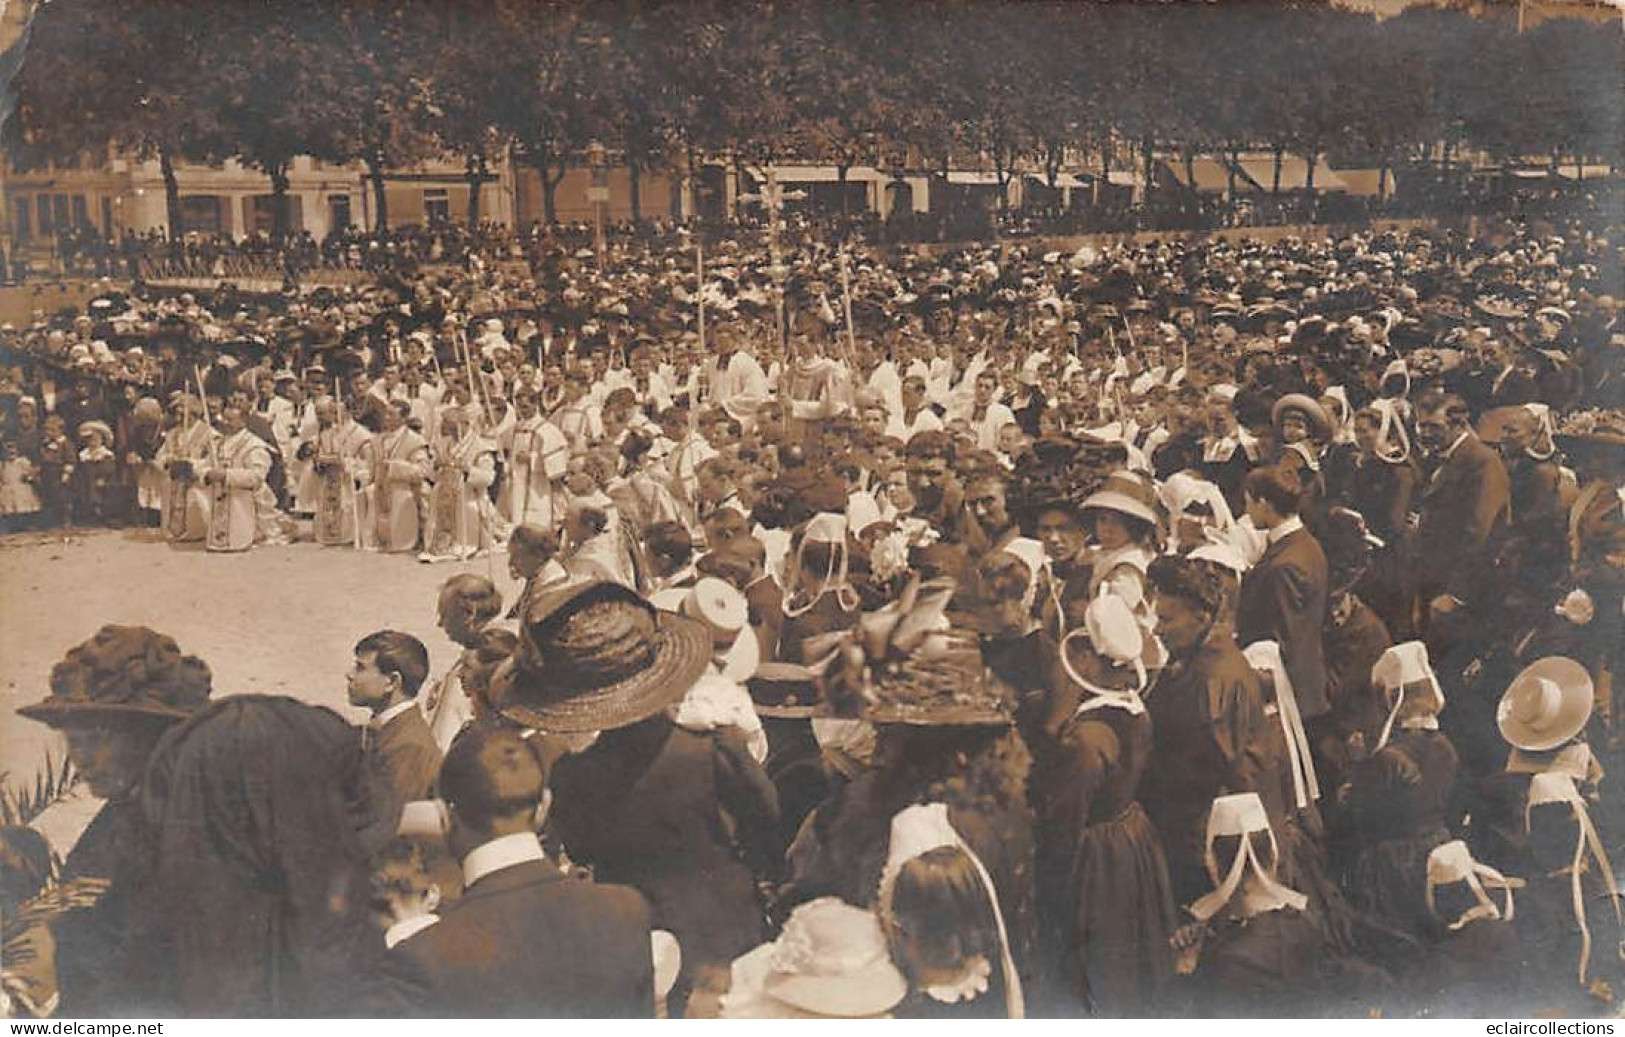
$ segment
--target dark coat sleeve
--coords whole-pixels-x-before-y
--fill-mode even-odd
[[[376,968],[362,986],[354,1006],[356,1016],[370,1018],[415,1018],[433,1015],[437,999],[432,958],[420,951],[426,941],[407,939],[382,955]]]
[[[1224,785],[1230,793],[1253,790],[1261,773],[1268,768],[1269,755],[1264,733],[1267,720],[1262,695],[1256,684],[1249,684],[1245,674],[1224,672],[1228,668],[1215,668],[1209,677],[1207,698],[1213,739],[1229,769]]]
[[[1448,515],[1443,534],[1458,541],[1460,547],[1454,554],[1454,563],[1444,575],[1444,592],[1464,601],[1471,601],[1484,586],[1486,574],[1492,569],[1493,535],[1505,521],[1510,507],[1510,483],[1505,467],[1492,450],[1477,443],[1477,447],[1464,455],[1459,479],[1452,480],[1448,489],[1455,497],[1444,505]]]
[[[1091,806],[1111,767],[1119,758],[1120,748],[1116,734],[1109,725],[1101,723],[1076,723],[1066,728],[1056,742],[1054,768],[1047,768],[1049,781],[1040,802],[1039,830],[1049,832],[1080,832],[1087,826]]]
[[[720,805],[734,823],[736,841],[746,861],[756,875],[777,874],[782,867],[785,849],[777,792],[763,767],[749,754],[744,735],[736,728],[722,728],[713,738],[716,788]]]
[[[441,755],[431,736],[427,741],[416,738],[392,740],[379,747],[379,763],[394,789],[407,801],[425,798],[436,781],[442,760]]]
[[[1280,644],[1282,655],[1305,719],[1325,713],[1329,707],[1322,638],[1327,591],[1324,565],[1316,561],[1313,541],[1305,537],[1266,568],[1257,571],[1256,584],[1243,593],[1247,604],[1238,622],[1241,643],[1246,644],[1261,640],[1273,640]]]
[[[1414,466],[1409,462],[1392,466],[1392,491],[1386,503],[1386,514],[1382,518],[1387,535],[1397,537],[1405,530],[1417,488],[1418,474]]]

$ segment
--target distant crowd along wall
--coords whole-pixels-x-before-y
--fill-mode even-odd
[[[24,328],[37,320],[54,317],[66,309],[77,313],[84,312],[90,300],[113,288],[123,289],[128,287],[128,282],[103,280],[75,279],[71,280],[49,281],[0,287],[0,323]]]
[[[1086,246],[1100,251],[1119,246],[1131,246],[1160,241],[1239,241],[1244,239],[1272,243],[1294,237],[1310,240],[1361,233],[1371,234],[1422,227],[1440,227],[1467,234],[1477,233],[1478,217],[1446,217],[1422,219],[1385,219],[1342,224],[1305,224],[1225,228],[1206,230],[1156,230],[1078,235],[1011,238],[1000,243],[1001,253],[1017,246],[1028,251],[1073,253]],[[934,257],[969,247],[973,242],[931,243],[914,246],[917,254]]]

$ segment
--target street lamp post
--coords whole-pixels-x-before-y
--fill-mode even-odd
[[[600,269],[604,268],[605,245],[605,232],[604,228],[605,208],[609,198],[608,173],[606,162],[606,150],[601,142],[595,140],[590,142],[587,149],[592,178],[588,196],[593,208],[594,232],[594,248],[597,264]]]

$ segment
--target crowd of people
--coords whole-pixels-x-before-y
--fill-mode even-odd
[[[32,952],[5,965],[14,1014],[859,1017],[1516,1015],[1612,1011],[1625,963],[1625,930],[1610,862],[1619,819],[1601,781],[1619,746],[1611,688],[1625,640],[1625,424],[1620,227],[1595,220],[1274,241],[1160,241],[1073,253],[975,245],[934,255],[831,241],[793,223],[782,235],[615,240],[607,255],[542,246],[523,264],[499,249],[381,269],[366,286],[273,296],[109,291],[82,313],[5,331],[0,510],[13,525],[147,524],[175,547],[237,552],[291,540],[433,562],[501,552],[524,590],[506,603],[488,578],[458,573],[441,589],[440,624],[463,654],[437,669],[418,639],[386,628],[358,639],[348,692],[367,724],[279,696],[212,697],[208,664],[147,628],[107,627],[55,667],[48,698],[20,712],[57,729],[103,809],[60,866],[32,832],[6,829],[4,917]]]

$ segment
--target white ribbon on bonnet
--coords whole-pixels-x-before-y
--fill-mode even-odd
[[[970,860],[982,884],[994,916],[999,941],[1002,976],[1005,987],[1007,1015],[1010,1019],[1025,1019],[1024,998],[1020,980],[1011,955],[1008,935],[994,882],[984,864],[953,827],[944,802],[911,805],[895,815],[891,823],[888,854],[881,876],[877,901],[881,917],[891,916],[894,887],[901,868],[910,861],[936,849],[950,847],[962,850]]]
[[[1289,757],[1297,807],[1301,809],[1322,797],[1309,743],[1293,687],[1282,657],[1279,645],[1276,641],[1260,641],[1247,646],[1242,653],[1254,670],[1271,674],[1275,690],[1278,716],[1283,729]]]
[[[1273,859],[1279,860],[1279,846],[1257,793],[1244,793],[1217,798],[1210,812],[1205,841],[1204,862],[1209,874],[1217,884],[1216,888],[1190,905],[1189,912],[1200,922],[1207,922],[1232,899],[1242,883],[1247,867],[1251,867],[1262,891],[1277,908],[1286,907],[1303,912],[1307,905],[1307,896],[1278,883],[1261,865],[1252,846],[1251,833],[1262,832],[1268,835]],[[1221,882],[1214,850],[1215,839],[1225,835],[1239,836],[1239,845],[1227,873]]]
[[[1523,885],[1521,880],[1508,878],[1494,868],[1474,860],[1464,841],[1454,840],[1435,847],[1430,853],[1427,863],[1426,902],[1430,913],[1438,918],[1435,894],[1436,887],[1460,881],[1467,882],[1478,904],[1447,925],[1450,931],[1457,931],[1474,921],[1484,918],[1511,922],[1514,918],[1513,888]],[[1498,908],[1485,891],[1485,886],[1503,890],[1505,894],[1505,909]]]
[[[1547,772],[1534,775],[1530,783],[1524,818],[1525,832],[1529,830],[1531,813],[1535,806],[1557,803],[1567,803],[1577,823],[1578,830],[1574,854],[1570,867],[1572,904],[1575,919],[1581,931],[1582,943],[1578,966],[1579,983],[1586,984],[1591,946],[1591,937],[1584,904],[1582,875],[1587,847],[1596,861],[1621,930],[1625,932],[1625,921],[1611,863],[1573,778],[1565,774]],[[1625,959],[1625,940],[1618,949],[1621,957]]]

